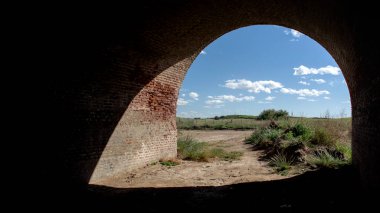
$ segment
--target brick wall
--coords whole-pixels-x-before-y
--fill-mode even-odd
[[[177,153],[177,145],[176,112],[178,93],[187,70],[192,62],[194,57],[191,57],[179,62],[165,70],[146,85],[133,100],[118,123],[107,144],[96,166],[91,178],[90,183],[96,183],[97,180],[112,176],[118,173],[132,170],[162,159],[176,157]]]

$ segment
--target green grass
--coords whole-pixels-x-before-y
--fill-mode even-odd
[[[292,159],[287,159],[289,158],[285,155],[281,153],[278,153],[276,154],[270,158],[269,163],[269,165],[273,166],[277,172],[281,174],[286,175],[288,170],[290,169],[292,164],[293,164],[294,160]]]
[[[213,158],[218,158],[224,160],[230,161],[234,160],[238,160],[244,154],[241,152],[228,152],[221,148],[211,148],[208,144],[204,142],[200,142],[195,140],[189,136],[185,136],[187,137],[180,137],[177,142],[177,146],[178,156],[179,158],[184,160],[201,161],[206,162]]]
[[[335,150],[336,150],[341,153],[343,153],[344,157],[344,161],[345,160],[350,163],[352,162],[352,151],[351,146],[350,146],[346,144],[343,144],[339,143],[335,145]]]
[[[199,142],[195,140],[188,136],[187,137],[183,137],[178,139],[177,144],[178,157],[181,159],[185,160],[202,161],[207,161],[210,157],[210,153],[207,149],[208,145],[204,142]]]
[[[335,157],[331,154],[325,150],[323,150],[317,154],[311,155],[313,156],[308,156],[307,161],[310,164],[314,166],[316,166],[320,168],[338,168],[345,165],[349,164],[350,162]]]
[[[267,125],[270,121],[260,121],[256,120],[253,116],[244,116],[240,115],[236,116],[221,116],[216,118],[218,119],[212,118],[201,119],[183,118],[177,118],[176,120],[177,124],[177,128],[183,130],[250,130],[259,128]]]
[[[242,152],[238,152],[234,151],[232,152],[228,152],[220,148],[214,148],[210,150],[210,155],[211,157],[215,157],[228,161],[239,160],[240,158],[243,154]]]

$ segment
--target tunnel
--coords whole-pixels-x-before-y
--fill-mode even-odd
[[[41,159],[41,179],[44,184],[55,185],[58,181],[66,193],[73,193],[77,189],[84,189],[90,182],[113,175],[119,172],[137,169],[159,158],[176,156],[176,104],[179,89],[186,73],[192,62],[202,49],[222,35],[236,29],[247,26],[268,24],[289,27],[310,36],[325,48],[337,62],[346,80],[352,102],[352,132],[353,166],[359,178],[361,187],[366,190],[375,190],[380,188],[380,126],[378,122],[380,118],[380,97],[379,50],[378,39],[372,28],[376,26],[374,7],[360,3],[336,1],[249,0],[233,1],[224,0],[157,1],[142,0],[105,16],[95,17],[100,13],[92,12],[83,16],[83,11],[76,11],[75,15],[56,22],[58,29],[56,33],[60,38],[54,48],[58,52],[48,86],[50,105],[54,112],[50,117],[52,125],[47,128],[51,134],[49,146],[45,145],[42,154],[47,161]]]

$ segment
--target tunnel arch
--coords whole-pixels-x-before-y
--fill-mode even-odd
[[[168,159],[176,157],[177,151],[176,107],[179,93],[183,81],[192,63],[200,53],[199,49],[194,52],[190,52],[190,56],[159,73],[156,77],[143,87],[141,91],[135,96],[115,128],[102,154],[92,175],[90,183],[95,183],[99,180],[111,177],[120,173],[130,171],[144,166],[162,159]],[[214,35],[212,41],[208,43],[200,43],[201,49],[203,49],[219,38],[231,32],[245,27],[258,26],[263,24],[244,26],[226,32],[221,35]],[[128,121],[135,121],[132,125]],[[345,76],[345,70],[341,71]]]
[[[69,91],[63,91],[58,88],[58,95],[63,93],[65,107],[60,107],[62,115],[67,115],[66,122],[75,124],[65,129],[70,134],[63,148],[63,156],[69,153],[72,157],[64,160],[64,171],[70,180],[87,184],[92,174],[94,180],[117,171],[138,167],[152,160],[163,156],[154,154],[147,160],[142,159],[149,153],[142,151],[141,159],[131,163],[131,167],[126,166],[131,160],[134,154],[123,152],[115,154],[129,143],[134,144],[144,143],[154,134],[155,142],[151,144],[172,143],[175,138],[175,108],[180,82],[195,56],[207,45],[225,33],[242,27],[261,24],[270,24],[283,26],[299,30],[314,39],[330,53],[339,65],[345,77],[351,96],[353,124],[353,162],[360,174],[364,184],[373,187],[378,187],[380,174],[378,154],[380,154],[378,139],[379,130],[376,121],[379,117],[379,89],[377,85],[380,81],[376,69],[375,51],[371,46],[372,38],[364,37],[365,28],[358,24],[367,20],[354,11],[352,4],[344,7],[336,1],[323,2],[303,1],[242,1],[236,2],[211,0],[199,2],[194,0],[182,3],[155,5],[148,6],[154,13],[142,18],[141,25],[129,31],[110,30],[110,36],[96,57],[102,60],[93,63],[102,64],[87,74],[91,78],[84,78],[77,81],[66,81],[68,85],[75,86]],[[112,159],[119,159],[120,169],[108,163]],[[114,143],[119,144],[118,148],[107,153],[107,147]],[[164,155],[174,155],[173,146],[163,146],[173,151]],[[102,153],[109,157],[105,161],[99,160]],[[127,38],[134,42],[123,41],[123,35]],[[93,172],[96,165],[100,168],[99,172]],[[157,126],[153,127],[151,121],[155,121]],[[164,152],[158,148],[157,154]],[[367,75],[360,75],[365,70]],[[73,95],[64,95],[68,92]],[[132,33],[133,37],[126,35]]]

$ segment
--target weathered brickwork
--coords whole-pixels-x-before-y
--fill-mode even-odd
[[[100,179],[112,176],[118,173],[132,170],[146,165],[149,163],[163,159],[174,158],[177,154],[177,147],[176,143],[177,137],[176,121],[175,123],[178,92],[187,70],[192,62],[194,57],[189,57],[165,70],[144,87],[133,100],[117,125],[106,146],[92,175],[90,183],[95,182]]]

